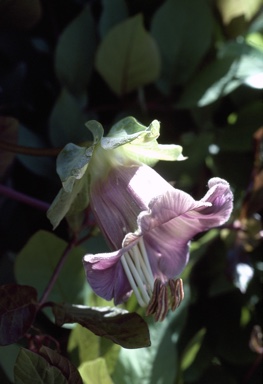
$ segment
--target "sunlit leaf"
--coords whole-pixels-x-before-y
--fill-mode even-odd
[[[68,351],[72,356],[77,350],[78,356],[78,360],[80,364],[102,357],[104,358],[107,366],[108,372],[111,374],[114,370],[120,349],[119,345],[111,342],[110,340],[103,337],[99,337],[97,336],[86,328],[78,324],[72,330],[69,338],[68,347]],[[92,345],[92,348],[89,347]]]
[[[99,308],[65,304],[54,304],[52,308],[56,321],[57,325],[61,326],[66,323],[78,323],[87,328],[97,335],[105,337],[120,345],[125,348],[139,348],[151,345],[150,344],[149,333],[147,325],[143,319],[136,313],[128,313],[127,311],[115,308]]]
[[[13,144],[17,144],[18,134],[18,120],[12,117],[0,116],[0,140],[9,143]],[[16,154],[9,151],[4,151],[0,149],[0,180],[2,176],[3,177],[7,170],[13,162]]]
[[[157,42],[161,53],[162,63],[162,71],[160,81],[158,81],[158,86],[164,93],[169,93],[173,85],[185,83],[194,72],[207,51],[210,45],[212,37],[212,16],[209,7],[205,1],[179,0],[166,0],[159,8],[155,14],[152,21],[151,31]]]
[[[128,10],[126,2],[123,0],[112,0],[109,2],[108,0],[104,0],[102,1],[103,5],[103,11],[100,19],[99,26],[100,34],[103,38],[112,27],[126,19],[128,16]]]
[[[201,346],[204,337],[206,333],[206,331],[204,328],[199,331],[198,332],[189,343],[184,351],[181,364],[182,369],[185,370],[192,364]]]
[[[260,8],[262,5],[262,0],[217,0],[216,2],[224,24],[228,24],[234,19],[239,17],[243,17],[246,21],[250,21]]]
[[[39,353],[52,367],[55,367],[59,369],[63,374],[67,380],[67,384],[82,384],[82,381],[80,375],[78,371],[67,358],[63,357],[62,355],[47,347],[43,346],[42,346]]]
[[[18,282],[22,284],[28,284],[34,286],[41,296],[53,273],[55,268],[67,246],[66,242],[50,232],[40,230],[31,237],[17,256],[15,264],[15,275]],[[85,278],[82,263],[83,252],[80,248],[76,247],[68,254],[64,265],[52,290],[48,299],[53,301],[82,302],[83,289],[85,282]]]
[[[25,349],[21,349],[16,361],[14,369],[14,383],[17,384],[55,384],[66,384],[69,382],[58,367],[50,365],[45,358],[35,353]]]
[[[11,344],[19,340],[31,326],[34,320],[37,308],[37,292],[33,287],[14,284],[9,284],[0,286],[0,345],[6,345]]]
[[[105,361],[103,358],[99,358],[95,360],[83,363],[79,368],[80,373],[83,379],[84,384],[114,384],[109,375]]]
[[[55,57],[55,67],[56,73],[62,85],[66,86],[69,90],[71,92],[76,95],[82,95],[86,88],[90,79],[94,61],[94,57],[96,45],[96,39],[95,24],[89,7],[85,7],[81,13],[68,25],[60,37],[57,47]]]
[[[144,29],[142,15],[139,14],[124,21],[111,29],[102,41],[97,51],[95,64],[96,68],[112,90],[118,95],[122,95],[130,92],[140,87],[153,82],[158,78],[160,70],[160,60],[158,48],[154,40],[148,32]]]
[[[180,108],[191,107],[196,106],[203,107],[216,101],[232,92],[242,84],[246,84],[257,89],[263,87],[263,80],[261,75],[263,70],[263,54],[260,50],[242,43],[228,43],[219,50],[217,59],[208,65],[193,80],[184,91],[179,101],[176,106]],[[254,85],[253,80],[256,81],[258,75],[258,83]]]

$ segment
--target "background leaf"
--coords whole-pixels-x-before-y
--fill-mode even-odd
[[[83,363],[79,368],[80,373],[83,379],[84,384],[94,384],[92,383],[101,384],[114,384],[109,375],[107,371],[107,367],[105,363],[104,359],[100,358],[96,359],[96,360]]]
[[[45,358],[35,353],[25,349],[21,349],[16,361],[14,369],[14,379],[15,384],[32,384],[33,381],[36,384],[67,384],[68,382],[66,378],[62,373],[59,368],[51,365],[47,362]]]
[[[37,291],[32,287],[13,284],[9,284],[0,286],[0,336],[0,345],[4,345],[11,344],[21,339],[32,324],[34,320],[37,308]]]
[[[139,14],[124,21],[111,29],[102,41],[97,51],[95,64],[96,68],[112,90],[118,95],[124,95],[156,80],[159,75],[160,67],[160,59],[158,49],[154,40],[148,32],[144,29],[142,15]]]
[[[58,353],[47,347],[43,346],[42,346],[39,353],[52,367],[55,367],[59,369],[63,374],[67,380],[67,384],[82,384],[82,381],[79,373],[77,369],[71,364],[69,360]]]
[[[61,92],[55,104],[50,116],[49,127],[49,136],[52,144],[58,147],[62,147],[68,143],[71,142],[78,144],[91,139],[91,136],[88,130],[85,126],[85,123],[88,119],[88,115],[84,111],[82,105],[85,105],[85,101],[84,103],[76,98],[64,87]]]
[[[117,344],[113,343],[110,340],[103,337],[99,337],[90,331],[86,328],[78,324],[77,323],[71,332],[69,339],[68,346],[68,351],[76,365],[80,365],[86,362],[95,360],[102,356],[106,363],[108,371],[110,375],[114,370],[119,353],[121,347]],[[92,345],[92,348],[89,347]]]
[[[56,49],[55,62],[55,68],[57,76],[63,86],[66,86],[71,93],[77,96],[83,94],[89,82],[92,71],[95,51],[96,47],[96,34],[94,21],[89,7],[87,5],[83,10],[66,28],[60,37],[60,39]]]
[[[121,22],[127,18],[128,18],[128,9],[125,1],[123,0],[111,0],[111,2],[110,2],[106,0],[102,0],[103,6],[103,10],[99,23],[99,28],[101,37],[103,38],[112,27]]]
[[[40,230],[32,236],[18,255],[15,264],[15,275],[18,282],[22,284],[28,284],[34,286],[37,290],[39,295],[41,296],[51,276],[67,245],[66,242],[50,232]],[[85,282],[85,277],[82,262],[83,252],[81,248],[74,248],[68,255],[62,270],[50,295],[48,300],[55,301],[78,302],[83,303],[83,289]]]
[[[31,0],[2,0],[0,3],[0,26],[6,28],[4,27],[26,30],[32,28],[37,23],[38,23],[42,15],[42,6],[40,0],[36,0],[32,2]]]
[[[160,80],[157,82],[158,88],[165,93],[169,93],[173,85],[185,83],[194,72],[207,51],[210,45],[212,37],[212,16],[209,8],[204,1],[194,1],[188,0],[184,1],[178,0],[166,0],[155,14],[152,20],[151,31],[158,44],[161,53],[162,63],[162,71]],[[195,31],[193,34],[193,26]]]

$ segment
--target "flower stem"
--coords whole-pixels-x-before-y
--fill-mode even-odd
[[[23,203],[43,211],[47,211],[50,205],[50,204],[47,203],[35,198],[29,196],[20,192],[16,191],[11,188],[8,187],[1,184],[0,185],[0,195],[3,195],[8,197],[12,199]]]

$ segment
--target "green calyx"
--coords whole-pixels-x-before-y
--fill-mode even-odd
[[[54,228],[58,226],[63,217],[76,214],[84,210],[89,205],[89,193],[90,181],[92,181],[92,176],[97,174],[96,168],[100,169],[100,175],[103,177],[107,172],[109,167],[114,166],[118,163],[128,164],[137,163],[143,163],[153,167],[160,160],[172,161],[185,159],[182,155],[182,147],[177,145],[164,145],[158,144],[157,140],[160,132],[160,124],[156,119],[147,127],[141,124],[133,117],[126,117],[113,125],[107,136],[103,137],[104,131],[102,126],[99,122],[92,120],[86,123],[87,128],[92,132],[94,141],[92,145],[88,147],[81,147],[71,143],[67,144],[57,157],[57,171],[62,183],[61,189],[48,210],[47,215]]]

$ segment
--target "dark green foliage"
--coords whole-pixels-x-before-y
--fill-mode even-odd
[[[0,383],[88,383],[161,384],[260,384],[262,380],[262,340],[258,331],[262,327],[262,293],[263,134],[262,130],[263,116],[262,98],[263,80],[263,38],[262,5],[260,0],[211,1],[207,0],[64,0],[54,1],[0,0],[0,368]],[[197,199],[203,197],[209,177],[224,177],[233,188],[235,208],[230,221],[224,228],[212,230],[193,239],[190,261],[182,276],[185,289],[185,299],[179,308],[158,325],[148,318],[132,297],[119,309],[94,295],[85,280],[81,259],[85,253],[104,252],[107,247],[88,210],[80,213],[74,208],[87,205],[88,196],[82,196],[67,218],[54,231],[45,213],[61,186],[56,171],[55,159],[62,147],[70,142],[82,147],[80,159],[92,140],[92,134],[85,126],[85,121],[97,119],[107,132],[111,126],[130,114],[147,127],[155,119],[161,122],[160,142],[181,144],[186,161],[172,163],[159,162],[156,168],[161,175]]]

